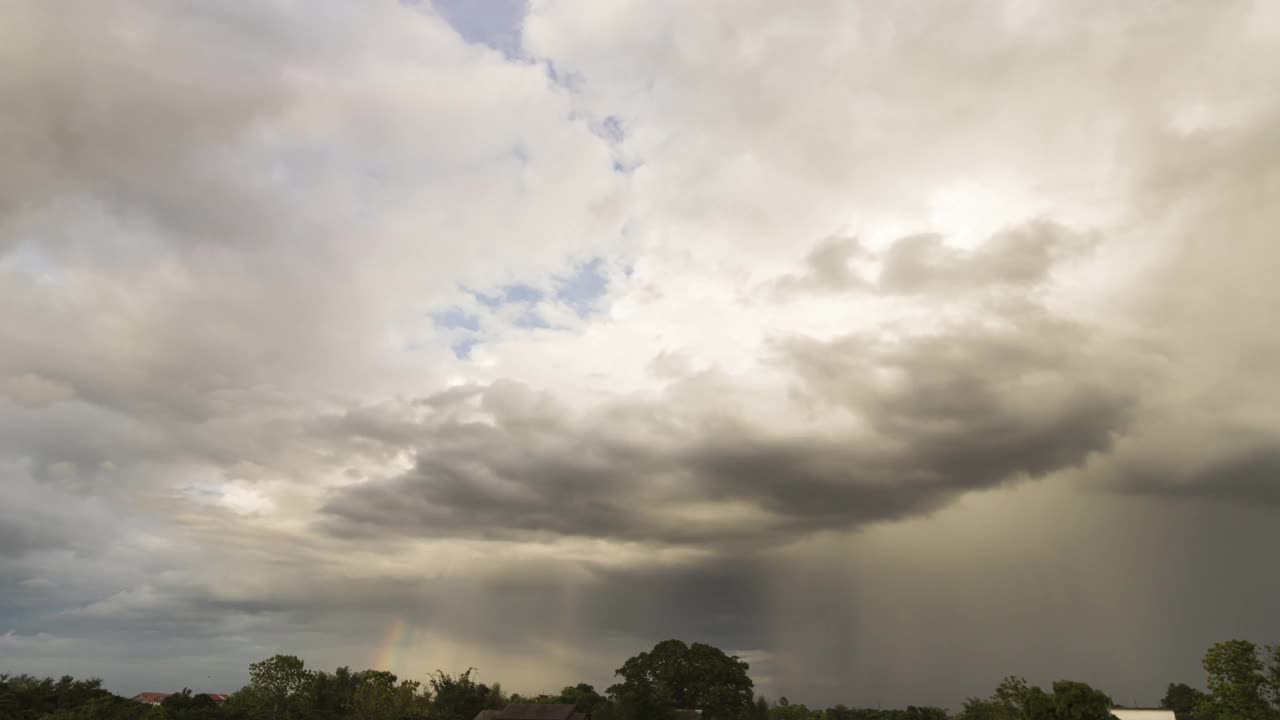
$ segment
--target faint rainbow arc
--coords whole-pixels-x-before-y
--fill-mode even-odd
[[[385,633],[382,641],[375,651],[371,665],[372,669],[394,671],[408,642],[410,632],[409,623],[402,617],[397,617],[390,622]]]

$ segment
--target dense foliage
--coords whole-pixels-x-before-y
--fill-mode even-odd
[[[704,720],[1016,720],[1110,720],[1113,704],[1106,694],[1086,684],[1062,679],[1046,690],[1013,675],[1003,680],[989,698],[970,697],[956,716],[936,707],[908,707],[904,709],[857,709],[842,704],[815,710],[781,697],[775,702],[754,695],[747,662],[708,645],[670,640],[627,660],[615,673],[621,680],[602,694],[587,682],[565,687],[558,693],[533,696],[506,695],[498,684],[477,683],[471,668],[455,676],[438,671],[421,681],[399,678],[391,672],[341,667],[332,672],[308,669],[298,656],[278,655],[250,665],[250,683],[222,703],[187,689],[171,694],[160,705],[147,705],[119,697],[102,688],[101,681],[0,674],[0,720],[471,720],[483,709],[501,709],[509,703],[570,703],[596,720],[674,720],[696,709]],[[1234,640],[1210,646],[1204,657],[1207,693],[1183,683],[1171,683],[1161,704],[1183,720],[1280,720],[1280,645],[1260,647],[1246,641]]]
[[[700,643],[688,645],[677,639],[658,643],[652,650],[628,659],[616,673],[623,681],[609,688],[609,695],[620,705],[627,720],[668,720],[676,709],[700,709],[704,720],[746,720],[753,709],[753,684],[747,673],[749,664],[712,646]]]

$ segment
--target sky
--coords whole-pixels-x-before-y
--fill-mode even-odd
[[[1280,284],[1280,132],[1280,4],[1264,2],[926,1],[602,0],[174,3],[129,0],[85,6],[18,0],[0,13],[0,671],[100,676],[113,691],[231,691],[246,682],[249,662],[288,652],[319,668],[378,667],[409,677],[475,667],[480,680],[531,693],[584,681],[605,687],[624,659],[668,637],[712,643],[749,661],[758,692],[816,706],[958,705],[1010,675],[1091,682],[1127,705],[1155,705],[1171,681],[1204,685],[1198,659],[1212,641],[1280,641],[1274,549],[1280,546]]]

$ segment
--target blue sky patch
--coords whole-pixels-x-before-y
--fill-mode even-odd
[[[480,341],[475,338],[466,338],[453,343],[450,347],[456,358],[462,360],[469,359],[472,350]]]
[[[530,307],[514,320],[514,325],[524,329],[548,329],[552,326],[534,309]]]
[[[571,276],[561,279],[557,284],[555,295],[556,299],[570,306],[581,316],[587,315],[597,300],[605,294],[608,288],[608,279],[604,272],[604,266],[602,258],[597,258],[579,266]]]
[[[475,332],[480,330],[480,321],[478,316],[469,314],[456,306],[445,311],[431,314],[431,318],[437,327],[452,329],[461,329]]]
[[[581,89],[584,80],[580,74],[559,69],[551,59],[540,59],[548,78],[555,84],[572,92],[576,92]],[[576,115],[571,110],[571,118]]]
[[[592,123],[592,129],[595,134],[612,144],[616,144],[622,142],[626,137],[626,131],[620,118],[614,115],[609,115],[600,121]]]
[[[629,174],[644,164],[642,162],[636,161],[628,162],[615,158],[612,164],[612,168],[615,173],[622,174]]]
[[[519,57],[522,53],[522,25],[528,9],[526,0],[432,0],[432,5],[437,13],[457,31],[466,41],[487,46],[500,51],[509,57]]]
[[[544,300],[544,295],[541,290],[522,283],[518,283],[499,288],[496,292],[490,293],[471,291],[472,296],[483,305],[491,309],[495,309],[503,305],[519,303],[524,304],[535,304]]]

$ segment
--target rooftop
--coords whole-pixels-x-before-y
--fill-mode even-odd
[[[586,720],[587,715],[577,711],[576,706],[571,704],[512,704],[492,716],[492,720]]]

